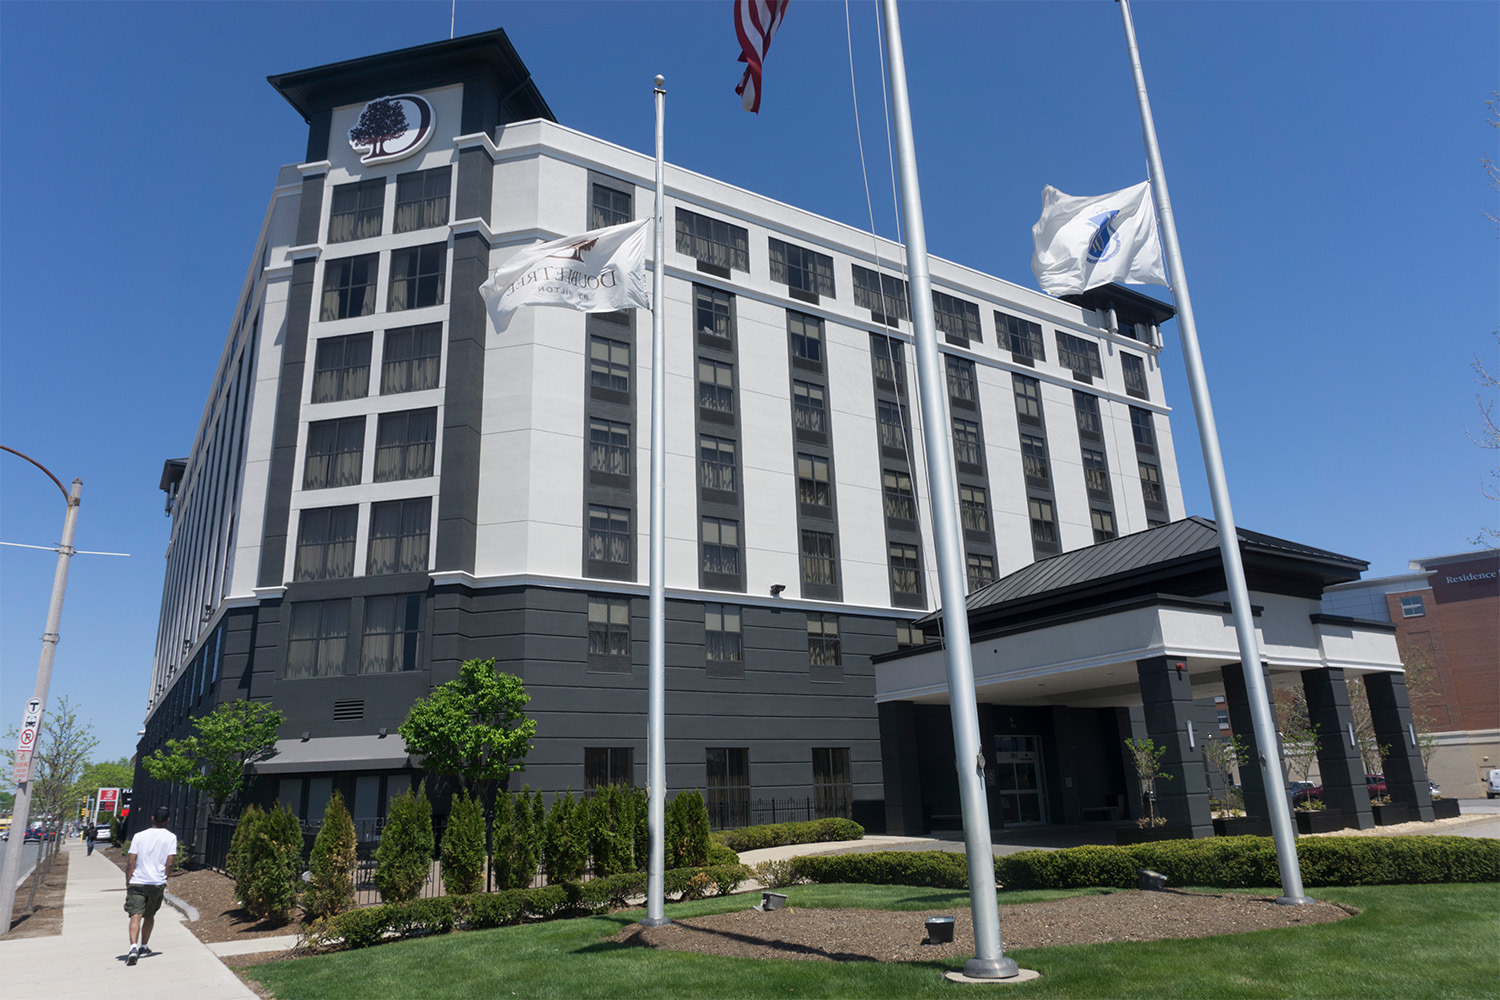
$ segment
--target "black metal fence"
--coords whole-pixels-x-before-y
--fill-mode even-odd
[[[707,803],[711,829],[720,830],[756,825],[799,822],[830,818],[851,818],[851,802],[848,796],[821,796],[816,797],[748,800],[729,796],[715,797]]]

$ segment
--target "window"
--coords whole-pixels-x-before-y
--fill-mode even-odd
[[[311,402],[320,403],[366,397],[368,389],[371,353],[372,335],[366,333],[347,336],[322,338],[317,341]]]
[[[977,305],[933,289],[932,294],[935,326],[937,330],[947,335],[975,342],[982,342],[982,335]]]
[[[630,347],[628,343],[594,334],[590,335],[590,384],[594,387],[628,394],[630,386]]]
[[[831,507],[831,491],[828,459],[821,456],[799,453],[797,459],[798,492],[799,502],[804,505],[826,508]]]
[[[293,604],[288,629],[288,648],[284,675],[287,680],[341,675],[344,670],[349,623],[350,601],[345,599]]]
[[[814,666],[841,666],[841,654],[838,617],[834,615],[814,612],[809,612],[807,620],[808,650],[810,663]]]
[[[587,558],[594,562],[621,564],[629,564],[631,555],[630,534],[630,514],[629,509],[590,504],[588,508]]]
[[[1046,443],[1044,438],[1030,434],[1022,433],[1020,437],[1024,473],[1027,478],[1045,486],[1049,481],[1049,473]]]
[[[1400,597],[1400,605],[1403,618],[1409,618],[1425,616],[1425,608],[1423,596],[1417,593],[1416,595],[1405,595]]]
[[[974,404],[977,400],[977,392],[975,382],[975,369],[973,363],[965,359],[949,356],[946,361],[947,383],[951,399]]]
[[[1159,469],[1155,464],[1147,462],[1138,462],[1144,500],[1147,506],[1164,507],[1165,503],[1164,493],[1161,482]]]
[[[969,553],[966,558],[967,583],[970,593],[975,592],[993,582],[995,578],[995,565],[993,556],[980,553]]]
[[[352,577],[358,517],[358,505],[329,508],[308,509],[301,512],[295,559],[294,581],[311,581]]]
[[[1094,508],[1091,512],[1091,520],[1093,531],[1093,539],[1096,544],[1115,538],[1117,534],[1113,513],[1111,511]]]
[[[883,491],[885,515],[889,518],[911,520],[915,519],[915,507],[910,476],[906,473],[890,470],[883,470]]]
[[[704,607],[706,660],[714,662],[742,662],[741,614],[740,607],[715,603],[705,603]]]
[[[787,316],[788,329],[793,358],[804,362],[814,367],[822,367],[823,322],[820,318],[794,311],[788,309]]]
[[[749,268],[747,229],[677,207],[675,215],[677,253],[692,257],[702,263],[727,270],[734,269],[748,272]]]
[[[905,454],[905,410],[899,403],[877,398],[877,427],[881,446],[895,450],[899,454]]]
[[[827,431],[826,420],[825,393],[821,386],[810,383],[793,380],[793,420],[795,429],[821,434]]]
[[[377,178],[337,186],[333,188],[332,205],[327,240],[329,244],[381,236],[386,178]]]
[[[1134,440],[1138,450],[1154,451],[1156,447],[1156,439],[1152,414],[1148,411],[1132,406],[1130,410],[1131,423]]]
[[[611,785],[624,786],[633,786],[633,749],[629,747],[585,747],[584,752],[584,789],[588,791]]]
[[[854,301],[856,306],[869,309],[881,320],[890,323],[899,320],[909,319],[907,283],[898,277],[883,274],[854,264],[852,268],[853,277]]]
[[[739,523],[734,520],[711,517],[702,517],[702,567],[704,573],[722,576],[738,576],[740,569]]]
[[[630,424],[598,418],[591,418],[589,429],[589,471],[620,476],[629,476],[631,467]]]
[[[1078,429],[1081,438],[1102,440],[1102,421],[1100,413],[1098,397],[1085,393],[1074,391],[1075,409]]]
[[[1120,357],[1127,395],[1143,399],[1149,398],[1144,362],[1144,358],[1121,350]]]
[[[1040,324],[1028,321],[996,311],[995,318],[998,339],[1009,349],[1016,361],[1026,363],[1046,360]]]
[[[446,244],[438,243],[392,251],[391,272],[388,295],[388,310],[396,311],[442,305],[444,301],[446,253]]]
[[[870,339],[871,353],[874,374],[877,380],[890,386],[899,394],[905,394],[905,380],[903,345],[899,342],[880,335],[872,335]]]
[[[431,497],[375,503],[371,508],[369,544],[367,551],[367,575],[415,572],[425,572],[428,567]]]
[[[375,483],[427,477],[434,475],[436,426],[436,408],[423,409],[380,414],[378,423],[374,478]]]
[[[1057,534],[1054,509],[1051,500],[1035,497],[1028,497],[1032,538],[1036,548],[1055,548],[1057,541]]]
[[[442,327],[440,322],[418,326],[392,329],[385,332],[380,389],[382,395],[438,388],[442,339]]]
[[[955,461],[973,466],[982,466],[982,459],[979,426],[976,422],[956,417],[952,419],[953,427],[953,445]]]
[[[988,533],[990,529],[987,502],[987,491],[981,487],[959,484],[959,503],[962,527],[968,531]]]
[[[923,630],[910,623],[898,623],[896,627],[896,640],[898,648],[905,648],[926,645],[926,637]]]
[[[726,341],[732,340],[733,327],[731,308],[732,296],[724,291],[700,285],[694,285],[694,298],[697,330],[701,336],[711,337]]]
[[[851,813],[852,791],[849,748],[812,748],[814,819],[849,818]]]
[[[831,533],[803,530],[800,534],[801,572],[803,584],[832,587],[837,585],[836,564],[834,554],[834,537]]]
[[[716,829],[735,828],[749,825],[749,799],[750,787],[748,757],[748,748],[710,747],[706,749],[706,789],[705,802],[712,827]]]
[[[394,673],[418,669],[421,649],[423,594],[365,598],[364,619],[360,663],[360,673]]]
[[[1109,494],[1108,469],[1105,452],[1083,447],[1082,454],[1086,489],[1090,494],[1107,498]]]
[[[888,545],[888,555],[892,589],[895,595],[920,598],[922,591],[922,578],[918,550],[915,545],[894,543]]]
[[[700,481],[703,488],[730,493],[737,492],[736,469],[736,442],[729,440],[706,435],[700,437]]]
[[[629,657],[631,653],[631,637],[630,604],[629,598],[596,596],[590,595],[588,603],[589,637],[589,655],[594,656],[614,656]]]
[[[1102,367],[1098,345],[1058,330],[1056,336],[1060,364],[1079,375],[1094,377],[1102,377]]]
[[[368,254],[328,261],[325,266],[323,295],[319,320],[328,321],[374,314],[379,254]]]
[[[1036,379],[1014,374],[1012,378],[1017,415],[1019,420],[1026,423],[1041,424],[1041,408],[1040,385]]]
[[[590,230],[623,224],[632,221],[632,197],[630,193],[596,183],[592,187],[592,197],[590,215]]]
[[[451,167],[437,168],[398,175],[394,232],[398,234],[447,225],[449,219],[449,200],[451,185]]]
[[[832,257],[828,256],[770,237],[769,244],[770,279],[774,282],[787,284],[790,290],[806,294],[835,296],[835,288]]]
[[[704,358],[698,360],[699,380],[699,404],[702,409],[714,413],[732,416],[734,412],[733,377],[733,365],[726,363]]]
[[[360,484],[365,425],[365,418],[361,416],[338,420],[309,423],[303,489],[310,490]]]

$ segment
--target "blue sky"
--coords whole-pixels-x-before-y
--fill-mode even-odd
[[[1498,229],[1482,217],[1498,207],[1478,161],[1500,154],[1484,103],[1500,85],[1500,6],[1492,3],[1139,3],[1134,13],[1197,316],[1236,516],[1240,525],[1370,560],[1372,576],[1403,572],[1409,558],[1466,551],[1482,526],[1500,523],[1478,486],[1495,459],[1465,436],[1478,422],[1471,362],[1477,355],[1496,367]],[[307,127],[264,77],[448,37],[450,3],[29,3],[0,3],[0,86],[5,140],[0,165],[0,441],[85,484],[77,547],[133,554],[74,558],[51,692],[70,697],[101,738],[99,757],[132,754],[149,686],[168,526],[157,485],[163,460],[188,453],[279,166],[302,159]],[[731,3],[553,3],[457,3],[457,34],[505,28],[560,122],[642,152],[652,149],[651,77],[668,78],[667,159],[853,225],[869,225],[856,136],[844,4],[798,0],[771,48],[760,116],[739,111]],[[1033,288],[1030,234],[1047,183],[1074,194],[1104,193],[1145,179],[1145,163],[1118,8],[1107,0],[1067,3],[952,3],[924,0],[901,7],[930,252]],[[16,723],[32,690],[55,558],[50,552],[0,547],[0,731]],[[872,2],[850,5],[857,94],[878,230],[895,235]],[[0,454],[0,541],[53,545],[65,510],[58,490],[23,461]],[[1212,514],[1174,324],[1163,361],[1188,512]]]

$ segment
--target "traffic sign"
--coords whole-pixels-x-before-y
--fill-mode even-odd
[[[23,726],[37,727],[40,722],[42,705],[40,699],[33,697],[27,702],[23,719]]]
[[[13,783],[18,785],[28,781],[32,754],[29,750],[16,752],[13,774]]]
[[[28,725],[21,730],[18,742],[18,750],[28,752],[34,750],[37,735],[37,731],[34,725]]]

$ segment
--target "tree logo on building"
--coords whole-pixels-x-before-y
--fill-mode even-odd
[[[360,161],[365,164],[388,162],[410,156],[422,148],[431,137],[434,115],[431,105],[423,98],[413,95],[385,96],[366,103],[361,111],[357,123],[348,132],[350,146],[357,151],[367,151]]]
[[[1101,263],[1109,261],[1118,253],[1121,243],[1115,231],[1117,218],[1120,210],[1115,209],[1091,218],[1088,221],[1096,226],[1096,230],[1087,247],[1087,260],[1091,263]]]

